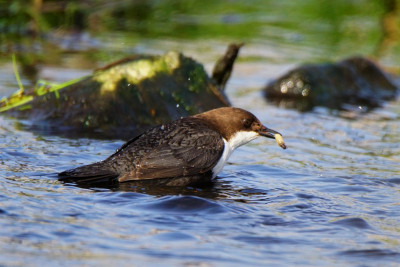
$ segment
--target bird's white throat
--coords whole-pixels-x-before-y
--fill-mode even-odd
[[[259,134],[253,131],[240,131],[235,134],[228,140],[227,140],[229,144],[233,150],[253,140],[259,136]]]
[[[225,164],[234,150],[240,146],[241,146],[253,140],[259,136],[259,134],[255,132],[251,131],[239,131],[228,140],[228,141],[224,138],[223,137],[224,145],[224,150],[222,155],[218,162],[215,166],[212,171],[213,173],[212,178],[215,178],[219,172],[221,172]]]

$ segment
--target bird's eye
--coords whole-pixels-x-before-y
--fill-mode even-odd
[[[250,128],[252,124],[252,121],[247,119],[244,119],[243,122],[244,127],[246,128]]]

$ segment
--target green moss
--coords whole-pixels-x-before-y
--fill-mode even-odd
[[[114,91],[117,87],[118,83],[124,78],[129,83],[136,84],[140,83],[143,79],[150,79],[160,73],[164,73],[171,74],[175,69],[179,67],[180,58],[180,54],[176,52],[170,52],[160,57],[150,58],[141,59],[123,64],[114,66],[111,68],[94,74],[93,80],[100,83],[101,87],[100,91],[102,94],[109,91]]]
[[[194,70],[190,72],[189,76],[190,78],[189,91],[196,93],[199,93],[202,89],[202,88],[206,83],[205,79],[207,76],[207,75],[204,70],[201,66],[197,66]]]

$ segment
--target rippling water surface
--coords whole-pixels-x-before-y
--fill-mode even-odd
[[[154,265],[197,266],[290,265],[341,266],[345,265],[382,266],[396,266],[400,260],[400,171],[399,102],[389,103],[386,107],[353,119],[330,115],[327,110],[318,109],[314,112],[303,114],[266,105],[256,89],[240,95],[233,90],[230,95],[234,103],[251,110],[270,127],[282,131],[289,149],[283,151],[270,139],[258,139],[236,151],[212,188],[186,188],[182,189],[135,187],[125,184],[117,189],[87,189],[60,184],[56,179],[56,173],[65,169],[103,159],[114,151],[123,142],[91,139],[70,139],[49,135],[24,131],[23,122],[0,116],[0,177],[0,262],[12,266],[40,265],[44,263],[52,265]]]

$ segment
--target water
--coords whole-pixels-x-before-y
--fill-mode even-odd
[[[251,106],[244,106],[257,114],[264,123],[283,132],[289,149],[283,151],[271,139],[259,139],[235,152],[213,187],[201,189],[137,188],[127,185],[112,190],[102,189],[93,190],[59,184],[54,174],[65,169],[103,159],[114,151],[123,142],[88,139],[69,139],[32,133],[20,129],[19,122],[8,118],[0,117],[1,180],[0,223],[1,249],[0,263],[11,266],[36,266],[44,263],[52,265],[114,265],[183,266],[187,265],[224,266],[306,265],[323,266],[363,265],[368,266],[396,266],[400,259],[399,204],[400,145],[398,131],[400,124],[398,102],[390,103],[387,107],[354,120],[330,115],[324,110],[304,114],[267,106],[260,99]],[[246,95],[230,96],[237,101],[256,98],[258,91],[250,91]]]
[[[43,132],[25,131],[27,122],[0,115],[0,265],[9,266],[223,266],[398,266],[400,259],[400,100],[389,102],[383,107],[366,114],[358,112],[333,112],[320,107],[307,114],[268,105],[261,96],[259,89],[269,81],[306,59],[335,58],[351,52],[336,51],[332,56],[325,54],[335,47],[325,43],[315,46],[308,42],[309,35],[292,35],[296,30],[275,24],[272,35],[282,31],[281,37],[265,41],[261,32],[243,50],[227,88],[228,95],[234,105],[250,110],[267,126],[283,133],[288,149],[283,151],[273,140],[260,138],[235,151],[213,186],[208,188],[170,188],[136,187],[126,184],[113,188],[84,188],[61,185],[56,178],[56,172],[104,159],[122,144],[123,140],[100,140],[92,138],[66,138]],[[226,40],[222,38],[214,41],[188,40],[183,44],[178,38],[141,39],[134,51],[159,52],[172,47],[196,58],[210,70],[216,56],[224,52]],[[55,81],[68,80],[88,73],[96,66],[75,63],[88,56],[83,52],[58,55],[59,64],[43,64],[40,68],[39,77]],[[3,67],[0,71],[0,95],[6,95],[18,87],[13,78],[12,65],[3,56]],[[105,33],[101,40],[103,53],[117,48],[104,42],[116,35]],[[273,21],[278,12],[274,10],[272,15],[264,17],[260,14],[253,18],[257,23]],[[398,56],[385,54],[382,59],[390,66],[395,65]],[[357,28],[364,20],[353,16],[346,21]],[[253,17],[239,16],[239,24],[246,24]],[[330,32],[322,26],[317,30],[330,36]],[[33,82],[23,76],[24,85],[31,86]],[[368,42],[360,51],[367,51],[372,44]],[[348,40],[341,40],[337,47],[344,47]],[[180,17],[180,23],[194,16]],[[308,18],[313,25],[320,21]],[[95,63],[101,65],[103,58]]]

